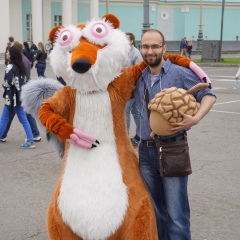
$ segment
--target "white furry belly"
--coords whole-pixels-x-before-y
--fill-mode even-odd
[[[77,94],[75,115],[73,126],[96,137],[100,143],[96,148],[88,149],[77,148],[71,144],[69,150],[67,160],[61,186],[59,200],[59,208],[64,221],[70,226],[73,231],[86,240],[92,240],[105,239],[117,230],[121,224],[124,218],[128,203],[127,188],[123,182],[122,177],[122,171],[118,159],[112,119],[111,105],[108,92],[102,93],[83,95]]]

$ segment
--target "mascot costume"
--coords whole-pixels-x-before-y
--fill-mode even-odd
[[[54,46],[50,56],[50,63],[55,74],[62,77],[68,84],[64,87],[56,80],[49,79],[33,80],[24,86],[22,93],[23,107],[34,116],[38,116],[40,121],[47,131],[47,137],[54,143],[63,159],[62,168],[48,210],[47,219],[48,235],[51,240],[105,240],[158,240],[154,208],[147,190],[142,180],[138,166],[138,157],[131,143],[126,129],[125,118],[125,106],[135,88],[135,83],[147,65],[144,61],[138,65],[123,68],[130,49],[128,41],[124,33],[119,30],[120,21],[114,15],[108,14],[99,19],[95,19],[83,24],[75,25],[58,26],[52,29],[49,36]],[[168,55],[173,63],[193,69],[203,81],[206,76],[193,62],[178,55]]]

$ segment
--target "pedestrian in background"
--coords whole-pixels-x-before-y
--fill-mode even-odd
[[[46,68],[46,62],[47,54],[45,50],[42,42],[39,42],[38,44],[38,48],[35,59],[36,63],[35,68],[36,66],[38,76],[39,78],[41,77],[46,78],[46,76],[44,75]]]
[[[8,42],[7,45],[5,52],[5,59],[4,63],[6,67],[8,64],[8,60],[6,55],[9,48],[10,48],[11,44],[12,43]]]
[[[33,61],[34,55],[33,51],[31,51],[27,42],[24,42],[23,44],[24,48],[22,52],[27,58],[29,61],[32,69],[33,65]]]
[[[239,68],[236,74],[235,79],[234,85],[234,89],[237,89],[238,87],[238,82],[240,75],[240,66],[239,64]]]
[[[8,64],[8,60],[6,56],[7,50],[8,52],[9,47],[13,46],[14,41],[14,37],[11,36],[7,39],[9,40],[7,44],[7,46],[5,52],[5,61],[4,62],[6,67]]]
[[[135,102],[135,100],[132,95],[131,98],[128,102],[127,102],[125,111],[126,117],[126,121],[128,134],[129,134],[131,119],[130,114],[132,113],[135,123],[136,127],[135,136],[130,140],[134,148],[138,147],[138,144],[140,140],[139,135],[138,137],[137,133],[139,126],[139,122],[140,112]],[[126,35],[127,38],[131,47],[128,56],[128,58],[125,64],[125,67],[130,66],[130,65],[133,66],[141,62],[142,61],[142,57],[140,52],[135,46],[135,37],[133,33],[127,32]]]
[[[22,54],[22,60],[24,65],[26,76],[26,81],[27,83],[30,79],[30,72],[31,66],[29,61],[26,56],[22,53],[23,49],[23,45],[20,43],[16,41],[13,44],[13,46],[17,47]],[[32,114],[26,114],[26,115],[32,131],[35,143],[41,141],[41,137],[35,119],[30,115]],[[13,110],[9,116],[9,119],[6,127],[4,133],[0,139],[1,142],[6,142],[7,136],[9,130],[13,119],[15,115],[15,109],[14,112]]]
[[[189,40],[187,43],[187,50],[188,58],[191,59],[192,50],[193,46],[193,44],[192,40]]]
[[[31,41],[31,45],[30,50],[34,52],[34,55],[35,53],[38,49],[37,46],[32,42],[34,41]]]
[[[18,118],[24,129],[27,136],[27,139],[20,147],[24,149],[31,149],[36,147],[33,141],[33,135],[31,130],[30,125],[27,119],[26,114],[21,104],[20,96],[22,87],[26,80],[26,74],[25,69],[22,58],[22,54],[20,50],[15,46],[11,46],[7,52],[7,56],[9,63],[6,68],[5,73],[3,86],[4,90],[3,96],[5,100],[5,105],[4,105],[0,122],[0,137],[1,139],[9,120],[10,115],[15,111],[16,111]]]
[[[185,36],[181,41],[180,44],[180,55],[186,57],[187,59],[187,41]]]
[[[10,46],[13,46],[14,42],[14,37],[10,36],[9,39]]]

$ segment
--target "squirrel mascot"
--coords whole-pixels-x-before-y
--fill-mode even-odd
[[[138,166],[138,157],[131,143],[126,129],[125,116],[125,106],[135,88],[135,84],[147,64],[143,61],[139,65],[122,68],[127,58],[130,47],[124,32],[119,29],[120,22],[117,17],[109,13],[101,18],[77,25],[58,26],[52,29],[49,36],[54,46],[50,56],[50,63],[55,74],[62,77],[68,84],[63,87],[57,80],[49,79],[33,80],[24,86],[22,93],[23,107],[34,116],[38,116],[39,120],[46,129],[48,138],[53,141],[63,159],[62,168],[48,208],[47,221],[48,233],[50,240],[154,240],[158,239],[154,208],[147,190],[142,180]],[[196,68],[201,79],[207,75],[189,60],[177,55],[168,56],[173,63],[192,68]]]

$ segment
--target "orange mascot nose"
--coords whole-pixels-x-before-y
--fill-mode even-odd
[[[83,73],[87,72],[96,61],[97,57],[98,50],[106,46],[104,46],[96,45],[87,41],[85,38],[82,38],[79,44],[72,52],[71,64],[72,68],[75,72],[83,74]]]

